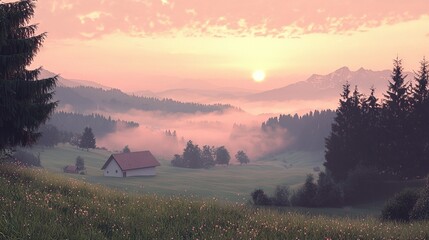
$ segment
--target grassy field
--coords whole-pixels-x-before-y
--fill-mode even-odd
[[[0,168],[0,239],[429,239],[429,222],[418,222],[410,224],[382,222],[375,218],[355,219],[340,217],[312,216],[288,212],[280,212],[275,209],[258,209],[237,203],[226,203],[221,201],[179,197],[166,197],[130,194],[64,177],[39,169],[29,169],[3,164]]]
[[[77,156],[83,156],[87,172],[86,176],[67,174],[67,176],[131,192],[165,195],[179,195],[194,196],[202,198],[217,198],[223,200],[243,203],[248,201],[250,192],[257,188],[262,188],[268,192],[273,191],[277,184],[287,184],[293,188],[302,184],[307,174],[314,172],[313,167],[322,166],[322,156],[320,152],[304,152],[290,153],[262,160],[246,165],[217,166],[210,169],[187,169],[172,167],[169,159],[158,159],[162,164],[157,169],[157,176],[151,177],[111,178],[104,177],[101,168],[111,153],[103,150],[93,150],[87,151],[78,149],[69,145],[61,145],[54,148],[45,148],[35,147],[30,150],[36,154],[40,153],[42,166],[46,169],[53,172],[62,173],[62,168],[66,165],[73,165]]]

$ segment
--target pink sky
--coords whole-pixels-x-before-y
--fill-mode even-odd
[[[214,1],[204,0],[38,0],[34,22],[40,23],[39,30],[48,32],[48,37],[33,66],[42,66],[67,78],[90,80],[129,91],[145,90],[157,90],[180,87],[175,80],[199,79],[218,86],[234,87],[261,90],[284,86],[292,82],[303,80],[313,73],[325,74],[343,66],[349,66],[352,70],[363,67],[375,70],[391,69],[393,57],[403,57],[406,70],[416,69],[423,56],[429,57],[429,4],[427,0],[308,0],[218,0]],[[265,70],[267,77],[263,83],[252,82],[251,73],[257,69]]]

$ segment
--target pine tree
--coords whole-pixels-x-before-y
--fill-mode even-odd
[[[362,165],[381,166],[382,164],[380,153],[380,148],[381,140],[380,136],[381,112],[381,106],[378,99],[375,95],[375,88],[371,87],[371,92],[369,96],[363,100],[362,105],[362,124],[361,131],[363,138],[361,142],[361,152]]]
[[[352,95],[351,95],[349,82],[343,86],[343,91],[341,95],[340,105],[336,112],[336,116],[332,125],[332,129],[330,134],[326,140],[325,151],[325,157],[326,161],[324,164],[327,169],[332,173],[333,178],[337,181],[344,180],[347,176],[348,172],[351,170],[361,161],[360,156],[359,142],[361,141],[361,95],[356,87],[354,91]]]
[[[82,135],[79,145],[80,148],[87,149],[87,150],[90,148],[94,149],[96,146],[96,140],[93,133],[92,134],[92,130],[90,127],[86,127]]]
[[[416,82],[416,84],[413,89],[413,98],[414,102],[418,104],[427,101],[429,97],[429,91],[428,87],[429,77],[429,65],[428,61],[424,58],[423,59],[420,63],[420,70],[416,73],[414,78]]]
[[[410,137],[411,128],[410,124],[407,120],[408,114],[411,106],[408,88],[409,84],[405,82],[405,77],[403,73],[402,61],[397,57],[394,61],[394,65],[392,73],[392,81],[389,81],[388,91],[385,95],[385,100],[383,108],[382,133],[381,135],[384,136],[383,145],[382,149],[385,169],[392,174],[397,175],[404,175],[407,170],[405,168],[413,166],[413,164],[408,153],[411,146]]]
[[[76,158],[75,165],[78,171],[86,170],[85,169],[85,167],[84,158],[83,158],[80,156],[79,156]]]
[[[392,83],[390,80],[389,83],[388,90],[386,94],[384,94],[385,98],[385,108],[387,108],[391,115],[391,117],[397,118],[401,118],[404,113],[405,113],[409,106],[409,101],[407,91],[409,83],[408,85],[405,81],[406,75],[404,77],[403,73],[402,60],[397,57],[394,61],[394,67],[392,73]]]
[[[29,70],[25,69],[31,62],[42,45],[43,41],[46,37],[46,33],[36,35],[37,25],[29,25],[30,20],[34,14],[35,3],[31,0],[23,0],[18,2],[8,3],[0,3],[0,113],[0,151],[19,145],[29,145],[35,142],[40,134],[36,132],[40,124],[44,123],[57,104],[56,102],[52,102],[53,90],[56,84],[56,77],[44,79],[37,79],[41,69]]]
[[[414,148],[409,152],[413,155],[411,157],[416,160],[412,174],[421,176],[428,173],[429,169],[429,137],[427,133],[429,132],[429,91],[428,87],[429,77],[429,64],[424,57],[420,64],[420,69],[415,75],[414,79],[416,83],[413,89],[413,110],[408,122],[412,122],[411,129],[411,134],[410,140],[412,143],[410,147]]]

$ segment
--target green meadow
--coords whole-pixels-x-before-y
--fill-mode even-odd
[[[307,174],[314,173],[314,167],[322,168],[323,156],[321,152],[294,152],[255,161],[248,165],[239,165],[219,166],[209,169],[189,169],[172,167],[169,159],[158,158],[161,164],[157,169],[157,175],[153,177],[114,178],[104,177],[101,168],[112,152],[98,149],[87,151],[68,145],[60,145],[54,148],[47,148],[35,147],[25,150],[40,156],[43,168],[51,172],[63,174],[68,177],[79,179],[92,183],[98,184],[135,193],[165,195],[165,196],[178,195],[193,196],[201,198],[214,198],[227,201],[244,203],[248,201],[250,192],[258,188],[262,188],[268,192],[273,191],[276,185],[285,184],[293,188],[303,183]],[[61,169],[66,165],[74,165],[77,155],[85,158],[86,175],[64,174]]]
[[[331,217],[320,215],[310,215],[276,209],[260,209],[241,203],[234,203],[217,200],[204,200],[191,197],[166,197],[155,195],[133,194],[69,178],[41,169],[24,168],[13,165],[0,164],[0,239],[429,239],[429,222],[402,223],[390,222],[383,222],[374,217],[357,218],[339,217]]]
[[[116,178],[104,177],[101,168],[112,152],[98,149],[87,151],[68,145],[60,145],[54,148],[47,148],[35,147],[25,150],[32,152],[36,155],[40,154],[41,162],[44,169],[63,176],[84,181],[90,183],[104,186],[129,193],[145,195],[167,196],[165,197],[182,196],[205,200],[217,200],[240,204],[247,204],[250,200],[250,193],[257,188],[261,188],[270,195],[277,185],[288,185],[293,190],[300,186],[305,180],[307,174],[312,173],[317,177],[316,166],[323,170],[323,152],[291,152],[264,158],[257,161],[253,161],[248,165],[239,165],[219,166],[209,169],[191,169],[171,167],[169,159],[158,158],[162,165],[157,168],[157,175],[153,177],[142,177]],[[370,216],[378,216],[386,199],[394,194],[397,190],[408,186],[399,186],[394,188],[387,196],[377,201],[340,208],[324,208],[320,209],[296,208],[285,208],[289,211],[317,215],[321,214],[325,215],[355,217]],[[84,157],[87,171],[86,175],[69,174],[63,173],[62,168],[66,165],[73,165],[77,156]]]

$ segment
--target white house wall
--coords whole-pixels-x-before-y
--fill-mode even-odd
[[[104,170],[104,176],[113,177],[123,177],[123,173],[116,161],[113,159],[109,164]]]
[[[149,168],[145,168],[132,170],[128,170],[126,174],[127,177],[138,176],[152,176],[156,175],[156,172],[155,167],[151,167]]]

